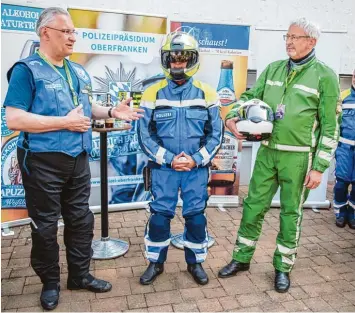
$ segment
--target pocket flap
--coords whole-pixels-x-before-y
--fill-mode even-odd
[[[195,110],[191,109],[193,110],[187,110],[186,113],[186,117],[190,119],[208,120],[208,114],[207,110]]]

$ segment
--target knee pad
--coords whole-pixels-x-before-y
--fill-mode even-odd
[[[149,222],[149,236],[152,240],[156,241],[160,241],[167,240],[170,236],[170,219],[160,214],[153,214],[150,219]]]
[[[185,218],[186,226],[190,228],[197,228],[203,226],[204,228],[207,222],[205,215],[201,211],[201,213],[183,217]]]
[[[336,180],[336,182],[334,188],[334,192],[347,190],[350,183],[348,182],[347,182],[340,180]]]

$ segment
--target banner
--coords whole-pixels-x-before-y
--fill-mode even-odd
[[[43,8],[38,7],[17,5],[2,3],[1,6],[2,26],[1,33],[2,39],[1,80],[2,87],[1,94],[1,144],[2,148],[1,155],[1,222],[12,221],[28,217],[27,211],[25,203],[24,190],[22,184],[22,179],[16,153],[18,133],[8,129],[6,124],[5,111],[3,105],[8,87],[6,74],[15,62],[32,54],[39,48],[39,40],[35,32],[35,28],[36,22]]]
[[[200,50],[200,68],[195,77],[195,78],[204,82],[215,88],[220,98],[221,104],[221,115],[224,121],[227,114],[238,99],[242,92],[246,90],[250,26],[183,22],[171,21],[171,31],[179,29],[183,31],[188,32],[195,37],[199,44]],[[226,128],[221,148],[215,158],[213,158],[209,186],[210,204],[224,205],[229,203],[235,206],[238,202],[238,198],[240,171],[242,142],[237,140]]]
[[[160,58],[159,50],[164,36],[167,30],[167,19],[162,17],[99,11],[81,8],[68,8],[75,27],[78,32],[74,48],[74,52],[69,59],[84,66],[91,78],[92,82],[94,101],[106,106],[108,102],[115,104],[128,97],[133,97],[133,107],[139,107],[142,91],[149,85],[161,79]],[[144,191],[142,171],[148,160],[141,150],[137,139],[137,123],[133,121],[131,130],[122,132],[112,132],[108,134],[108,154],[109,162],[108,166],[109,204],[114,204],[149,201],[150,193]],[[93,149],[90,160],[90,165],[92,177],[92,188],[89,202],[91,206],[100,204],[100,149],[99,134],[93,131]]]

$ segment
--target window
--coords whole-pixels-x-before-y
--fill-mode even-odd
[[[246,90],[250,90],[248,89],[252,88],[256,81],[257,75],[257,71],[255,70],[248,70],[247,75],[247,85]]]
[[[352,75],[348,74],[340,74],[339,77],[340,86],[340,90],[342,91],[351,87],[352,81]]]

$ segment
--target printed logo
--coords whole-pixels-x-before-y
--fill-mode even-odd
[[[109,82],[109,88],[108,92],[111,96],[112,101],[115,103],[119,102],[117,101],[121,101],[126,98],[124,96],[127,94],[125,93],[129,93],[131,89],[131,82]]]
[[[164,113],[157,113],[156,116],[157,119],[161,119],[168,118],[173,116],[172,112],[168,112]]]
[[[39,64],[41,67],[43,65],[42,62],[38,61],[34,60],[36,61],[32,61],[28,63],[32,66],[36,66],[34,65]]]
[[[86,81],[90,80],[89,79],[89,77],[83,69],[79,67],[76,66],[72,66],[76,69],[75,70],[79,76],[81,78]]]
[[[46,84],[45,87],[47,89],[59,89],[59,90],[63,89],[62,84],[60,83],[53,83],[51,84]]]

